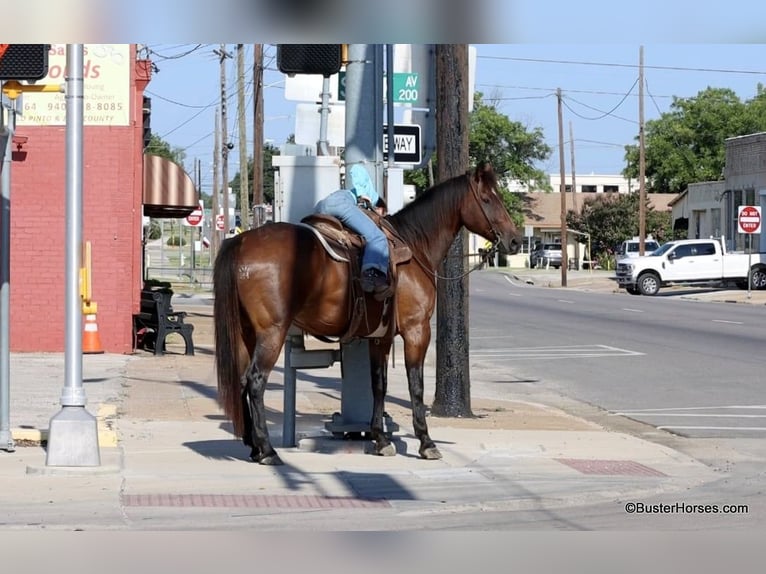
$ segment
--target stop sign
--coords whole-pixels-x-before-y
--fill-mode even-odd
[[[738,209],[738,223],[740,232],[750,234],[760,232],[761,224],[761,209],[757,206],[740,206]]]

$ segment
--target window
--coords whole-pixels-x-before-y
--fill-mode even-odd
[[[674,250],[674,254],[676,258],[688,257],[692,255],[692,245],[680,245]]]
[[[597,185],[582,185],[580,190],[584,193],[596,193],[597,189]]]
[[[617,193],[619,190],[619,186],[615,185],[604,185],[603,188],[604,193]]]
[[[715,245],[712,243],[704,243],[698,245],[694,247],[693,252],[696,255],[715,255],[716,253]]]

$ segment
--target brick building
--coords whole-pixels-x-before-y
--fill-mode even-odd
[[[135,45],[86,45],[84,59],[83,194],[83,240],[92,243],[92,299],[98,306],[97,318],[100,336],[105,352],[128,353],[133,349],[132,316],[139,308],[142,283],[143,199],[146,192],[162,193],[166,190],[144,190],[143,122],[144,90],[150,80],[151,68],[149,61],[136,59]],[[65,346],[65,193],[66,189],[65,98],[60,93],[25,93],[15,133],[11,169],[11,220],[10,349],[15,352],[62,352]],[[53,44],[50,51],[48,76],[40,84],[64,84],[65,46]],[[186,202],[194,207],[197,201],[195,195]]]

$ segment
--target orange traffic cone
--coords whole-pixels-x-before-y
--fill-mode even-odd
[[[97,354],[104,353],[98,330],[95,313],[90,313],[85,315],[85,320],[82,343],[82,350],[83,354]]]

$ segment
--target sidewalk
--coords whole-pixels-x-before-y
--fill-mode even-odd
[[[657,297],[673,296],[691,300],[766,305],[766,290],[751,290],[750,293],[745,289],[709,287],[705,286],[675,286],[662,288]],[[590,291],[616,293],[631,297],[624,289],[619,288],[616,282],[612,278],[615,271],[599,270],[567,270],[567,289],[576,289]],[[491,268],[492,271],[503,272],[508,274],[524,284],[555,288],[561,288],[562,283],[561,270],[554,269],[502,268]]]
[[[63,379],[62,354],[13,354],[11,370],[11,424],[18,448],[13,452],[0,451],[0,527],[15,529],[39,528],[220,530],[239,527],[275,530],[391,530],[461,524],[461,517],[492,511],[541,511],[549,518],[567,509],[607,503],[617,509],[625,501],[684,491],[721,478],[719,473],[688,456],[627,431],[603,425],[597,414],[587,419],[541,403],[520,399],[503,401],[479,395],[481,371],[472,374],[472,406],[476,418],[452,419],[428,418],[430,432],[444,456],[440,461],[420,461],[411,427],[408,392],[400,347],[395,352],[397,364],[389,369],[389,391],[385,410],[401,429],[395,433],[397,456],[377,457],[364,453],[365,442],[333,438],[324,431],[324,422],[340,408],[340,367],[299,371],[296,416],[299,447],[282,449],[282,361],[271,377],[265,397],[271,437],[286,465],[268,468],[248,462],[249,449],[231,435],[231,427],[217,405],[212,352],[212,306],[193,296],[185,306],[183,295],[173,307],[189,312],[187,320],[195,325],[196,356],[185,356],[180,341],[169,345],[171,353],[159,358],[141,351],[133,355],[84,355],[83,380],[89,411],[99,417],[100,467],[47,467],[43,441],[50,418],[58,412]],[[426,364],[426,401],[433,397],[434,365]]]

